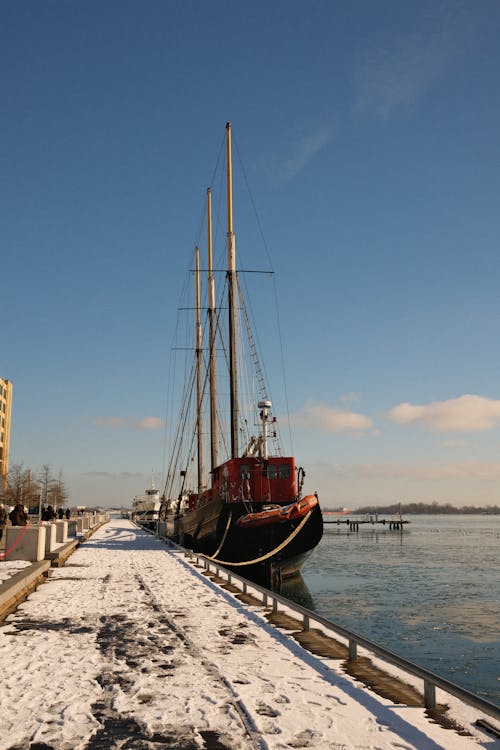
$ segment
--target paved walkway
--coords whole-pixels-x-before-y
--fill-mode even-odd
[[[0,750],[74,750],[174,748],[180,750],[225,750],[313,748],[320,750],[383,750],[390,748],[423,750],[489,748],[499,747],[486,738],[466,737],[429,722],[422,709],[394,705],[367,690],[337,669],[339,663],[314,657],[265,620],[262,608],[247,606],[201,573],[179,552],[169,550],[163,543],[125,520],[117,519],[102,527],[69,558],[0,628],[0,668],[2,679],[0,694]]]

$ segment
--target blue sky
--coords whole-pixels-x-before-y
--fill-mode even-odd
[[[235,229],[242,266],[268,269],[267,247],[275,271],[294,454],[326,506],[409,501],[498,504],[500,475],[499,240],[500,148],[500,7],[495,1],[369,2],[65,2],[4,2],[0,8],[2,320],[0,375],[14,383],[11,461],[35,468],[47,463],[62,471],[74,503],[126,503],[145,488],[154,469],[159,485],[164,466],[169,360],[182,284],[191,260],[206,188],[211,180],[227,120],[232,122],[235,145],[254,198],[266,245],[252,223],[252,210],[235,200]],[[275,349],[265,364],[269,375],[277,378],[280,363]]]

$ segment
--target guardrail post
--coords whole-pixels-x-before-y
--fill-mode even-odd
[[[349,650],[349,660],[352,661],[356,661],[357,659],[357,644],[355,640],[349,640],[348,648]]]
[[[268,597],[266,593],[263,593],[263,606],[266,607],[267,607],[268,601]]]
[[[216,573],[217,577],[220,577],[220,569],[218,565],[216,567]]]
[[[242,583],[242,591],[245,595],[247,592],[247,584],[244,580]]]
[[[310,619],[308,615],[304,615],[303,618],[303,630],[305,631],[309,631],[310,629]]]
[[[230,573],[228,573],[227,581],[229,585],[232,581],[232,577]]]
[[[436,708],[436,699],[435,684],[429,681],[424,680],[424,704],[426,709],[432,709]]]
[[[273,598],[273,603],[272,610],[273,612],[277,612],[278,610],[278,603],[276,598]]]

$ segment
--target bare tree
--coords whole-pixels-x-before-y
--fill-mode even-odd
[[[11,466],[4,485],[0,487],[0,499],[7,505],[13,505],[20,503],[29,508],[36,509],[43,504],[52,504],[54,508],[63,507],[69,495],[60,471],[58,478],[54,477],[50,465],[44,463],[35,479],[32,470],[20,463]]]
[[[49,486],[49,491],[50,495],[53,500],[53,505],[54,509],[64,506],[69,494],[62,478],[62,473],[60,470],[58,479],[51,478]]]
[[[1,491],[2,501],[8,505],[14,505],[17,503],[21,503],[26,506],[34,505],[38,502],[39,492],[38,484],[33,478],[31,469],[27,468],[22,464],[13,464],[10,469],[7,476],[7,481]]]

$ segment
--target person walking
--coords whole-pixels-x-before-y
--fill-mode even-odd
[[[7,523],[8,517],[7,511],[3,503],[0,503],[0,541],[2,540],[4,532],[5,527]]]

